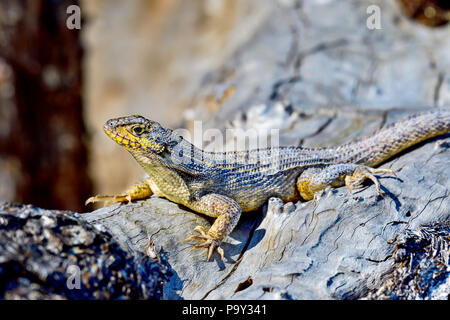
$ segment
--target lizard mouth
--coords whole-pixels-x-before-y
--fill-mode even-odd
[[[125,127],[121,126],[115,126],[110,123],[111,119],[110,121],[106,122],[103,129],[107,136],[109,137],[118,144],[128,149],[136,149],[141,147],[141,145],[138,141],[138,139],[129,133]]]

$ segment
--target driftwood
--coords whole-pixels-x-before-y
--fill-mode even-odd
[[[105,226],[123,246],[133,251],[146,252],[149,237],[171,266],[173,275],[164,290],[164,298],[209,299],[227,298],[248,299],[272,298],[305,299],[328,299],[361,298],[380,287],[383,280],[389,277],[395,261],[393,255],[395,247],[392,243],[407,230],[417,230],[422,225],[450,219],[449,139],[444,137],[419,145],[382,166],[399,172],[399,179],[387,177],[381,180],[385,197],[379,197],[373,185],[367,183],[367,188],[351,196],[345,188],[327,190],[315,201],[282,204],[280,199],[272,198],[262,211],[243,215],[239,224],[224,245],[225,262],[217,254],[210,262],[206,261],[205,252],[190,250],[190,245],[182,240],[192,234],[196,225],[210,226],[211,220],[156,196],[144,201],[123,205],[113,205],[82,215],[88,222]],[[337,132],[344,127],[341,120],[332,125]],[[448,273],[448,267],[441,272]]]

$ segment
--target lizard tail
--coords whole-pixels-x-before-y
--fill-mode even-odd
[[[450,131],[450,110],[445,109],[437,109],[430,111],[421,113],[410,116],[381,129],[369,136],[353,142],[337,147],[336,152],[345,156],[344,162],[348,162],[361,164],[369,166],[376,166],[390,158],[396,154],[413,145],[430,138],[444,134]]]

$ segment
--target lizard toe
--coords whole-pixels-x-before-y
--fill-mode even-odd
[[[189,241],[196,241],[201,242],[192,246],[192,249],[203,249],[203,248],[207,249],[207,261],[209,261],[214,251],[217,251],[223,260],[224,258],[224,250],[220,246],[221,242],[208,234],[202,226],[197,226],[194,230],[202,234],[199,236],[190,236],[183,240],[186,242]]]

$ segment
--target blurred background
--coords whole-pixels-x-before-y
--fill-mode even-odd
[[[82,1],[56,0],[0,0],[0,200],[33,204],[45,208],[87,212],[84,202],[90,195],[118,193],[142,177],[143,171],[128,154],[105,136],[102,130],[103,123],[110,118],[131,114],[141,114],[172,128],[181,127],[192,129],[192,121],[216,118],[216,124],[233,118],[235,113],[249,105],[288,100],[287,105],[297,108],[327,105],[373,105],[383,109],[398,106],[441,106],[449,102],[449,37],[450,5],[448,1],[428,0],[369,1],[331,0],[299,1],[289,0],[87,0]],[[366,27],[367,14],[366,9],[371,4],[380,5],[382,29],[374,32]],[[307,67],[304,60],[311,52],[318,52],[329,47],[346,48],[315,62],[322,70]],[[81,29],[70,29],[66,26],[69,5],[78,5],[81,13]],[[359,79],[356,86],[348,65],[356,65],[371,80]],[[298,89],[286,92],[282,86],[305,80]],[[393,62],[385,67],[378,67],[383,60]],[[317,73],[328,76],[323,81],[317,78]],[[429,88],[417,84],[433,81]],[[394,79],[382,84],[375,79]],[[408,73],[409,79],[395,81]],[[388,55],[386,47],[396,54]],[[349,82],[353,89],[346,91]],[[379,53],[373,53],[379,45]]]

